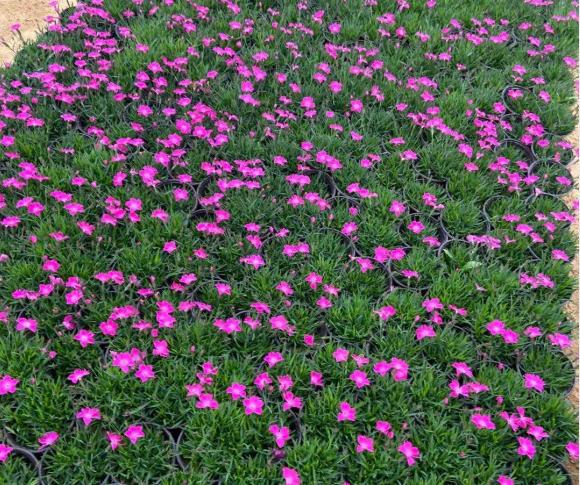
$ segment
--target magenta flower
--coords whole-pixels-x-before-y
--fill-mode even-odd
[[[114,433],[110,432],[106,432],[108,441],[109,440],[111,448],[113,451],[117,449],[120,445],[123,439],[121,435]]]
[[[292,409],[301,409],[303,405],[302,397],[295,396],[292,392],[288,391],[281,394],[284,400],[283,407],[282,407],[284,411],[288,411]]]
[[[471,417],[471,421],[474,426],[479,429],[485,429],[492,430],[496,429],[496,426],[489,415],[477,414],[473,414]]]
[[[74,340],[78,341],[82,348],[86,348],[89,345],[93,345],[95,342],[94,337],[94,333],[88,330],[81,330],[74,336]]]
[[[500,485],[515,485],[515,481],[509,477],[504,475],[500,475],[498,478],[497,483]]]
[[[254,414],[261,415],[263,411],[263,406],[264,404],[261,398],[254,396],[249,397],[243,400],[243,404],[245,409],[245,414],[248,415]]]
[[[367,386],[370,385],[370,382],[368,378],[367,379],[367,375],[364,371],[356,370],[350,374],[349,379],[354,382],[357,388],[359,389]]]
[[[6,461],[13,450],[13,448],[3,443],[0,443],[0,462],[4,462]]]
[[[370,452],[374,452],[374,441],[372,438],[362,435],[358,435],[357,438],[357,442],[356,451],[357,453]]]
[[[569,454],[571,460],[574,461],[578,461],[579,455],[579,446],[577,442],[568,442],[566,446],[566,449]]]
[[[19,380],[14,378],[7,374],[0,378],[0,395],[13,394],[17,391],[17,387],[20,382]]]
[[[339,348],[334,351],[332,355],[336,362],[344,362],[348,360],[349,355],[349,351],[345,349],[341,348]]]
[[[398,447],[398,451],[404,455],[406,459],[408,466],[413,466],[416,462],[416,460],[420,458],[421,454],[419,449],[413,445],[410,441],[406,441]]]
[[[282,476],[285,481],[285,485],[301,485],[302,482],[299,473],[295,470],[291,468],[287,467],[283,467],[282,472]]]
[[[40,450],[41,450],[47,447],[51,446],[57,442],[59,438],[59,434],[55,431],[51,431],[44,434],[38,439],[38,443],[41,445]]]
[[[266,362],[267,363],[269,367],[273,367],[279,363],[284,361],[284,359],[281,353],[277,352],[269,352],[264,358],[264,362]]]
[[[250,266],[257,270],[258,269],[266,264],[262,256],[258,254],[253,254],[248,256],[240,258],[240,262],[241,262]]]
[[[19,331],[29,331],[36,334],[37,330],[38,324],[36,320],[22,317],[20,317],[16,319],[16,330]]]
[[[316,387],[324,387],[324,383],[323,376],[321,373],[315,371],[311,371],[310,374],[310,384]]]
[[[352,422],[356,421],[356,409],[347,402],[340,402],[339,407],[340,412],[337,416],[337,419],[339,422],[344,421],[352,421]]]
[[[85,407],[78,411],[75,418],[82,420],[85,426],[89,426],[93,421],[97,420],[101,420],[101,414],[99,408],[95,408]]]
[[[517,454],[521,456],[526,456],[531,460],[535,457],[536,449],[532,441],[528,438],[522,437],[520,435],[517,439],[519,446],[517,450]]]
[[[341,28],[341,24],[339,23],[332,23],[328,25],[328,29],[330,33],[335,34],[341,33],[340,32]]]
[[[384,435],[390,439],[394,439],[394,433],[392,429],[392,427],[390,423],[386,421],[380,421],[380,420],[376,422],[375,429],[380,433]]]
[[[524,385],[526,389],[533,389],[541,393],[544,391],[545,384],[542,378],[536,374],[526,373],[524,376]]]
[[[416,339],[420,341],[426,338],[434,338],[436,335],[435,331],[433,327],[429,325],[420,325],[416,330]]]
[[[390,319],[392,317],[397,313],[396,309],[392,306],[388,305],[390,306],[385,306],[374,312],[374,313],[378,315],[381,320],[386,321]]]
[[[290,439],[290,430],[288,427],[280,426],[274,424],[269,426],[270,433],[274,436],[276,444],[279,448],[283,448],[288,440]]]
[[[198,398],[198,400],[196,404],[196,408],[201,409],[218,409],[219,405],[218,401],[214,398],[212,394],[208,393],[201,393]]]
[[[246,386],[242,384],[235,382],[234,381],[226,390],[226,391],[230,396],[233,401],[238,400],[241,398],[245,398],[246,396]]]
[[[145,435],[143,431],[143,427],[140,425],[130,425],[124,433],[124,434],[129,440],[133,445],[135,445],[139,439],[143,438]]]
[[[152,365],[141,364],[138,368],[138,369],[135,373],[135,377],[136,377],[143,383],[155,378],[155,373]]]

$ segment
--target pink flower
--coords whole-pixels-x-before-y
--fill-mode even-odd
[[[16,330],[19,331],[29,331],[33,333],[37,333],[37,325],[38,325],[36,320],[22,317],[20,317],[16,319]]]
[[[274,424],[269,427],[270,433],[274,436],[276,444],[279,448],[283,448],[288,440],[290,439],[290,430],[288,427],[280,426]]]
[[[517,437],[517,439],[519,446],[517,450],[517,454],[521,456],[526,456],[531,460],[535,457],[536,449],[533,443],[529,438],[521,437]]]
[[[263,412],[263,406],[264,404],[261,398],[254,396],[249,397],[243,400],[243,404],[245,409],[245,414],[248,415],[254,414],[261,415]]]
[[[113,450],[117,449],[120,445],[123,439],[121,435],[115,433],[109,432],[107,432],[107,439],[109,440],[112,451]]]
[[[421,221],[415,220],[410,222],[407,226],[408,229],[415,234],[419,234],[426,229],[424,225]]]
[[[492,335],[499,335],[504,332],[506,328],[504,322],[499,320],[495,320],[493,321],[488,323],[486,326],[487,331]]]
[[[152,365],[149,365],[141,364],[138,369],[135,373],[135,376],[143,383],[155,378],[155,373]]]
[[[375,427],[376,430],[380,433],[386,436],[390,439],[394,439],[394,433],[392,429],[392,427],[390,423],[386,421],[377,421]]]
[[[396,217],[400,217],[406,210],[406,206],[401,202],[397,200],[393,200],[390,206],[389,211],[395,215]]]
[[[397,313],[396,309],[392,306],[388,305],[390,306],[384,306],[379,309],[379,310],[373,312],[378,315],[381,320],[385,321],[389,320],[392,317]]]
[[[419,449],[413,445],[410,441],[406,441],[398,447],[398,451],[404,455],[407,461],[408,466],[413,466],[416,462],[416,460],[420,458],[421,454]]]
[[[549,434],[545,432],[544,428],[540,426],[532,424],[528,425],[527,433],[531,436],[537,441],[541,441],[541,440],[549,437]]]
[[[339,348],[334,351],[332,355],[336,362],[344,362],[348,360],[349,355],[349,351],[345,349],[341,348]]]
[[[253,267],[253,268],[257,270],[258,269],[266,264],[262,256],[258,254],[253,254],[248,256],[240,258],[240,262],[248,265]]]
[[[357,442],[356,451],[357,453],[370,452],[374,452],[374,441],[372,438],[362,435],[358,435],[357,438]]]
[[[420,341],[426,338],[433,338],[437,336],[433,327],[429,325],[420,325],[416,330],[416,339]]]
[[[569,337],[567,335],[559,333],[555,333],[553,334],[549,334],[548,337],[552,345],[560,347],[561,349],[565,349],[571,345],[571,341]]]
[[[341,28],[341,24],[337,23],[333,23],[328,25],[328,29],[330,33],[334,34],[338,34],[340,32]]]
[[[167,341],[165,340],[154,340],[153,343],[154,348],[153,349],[152,354],[160,357],[165,358],[169,357],[169,345]]]
[[[528,373],[524,375],[524,384],[525,388],[530,389],[534,389],[540,393],[544,391],[545,384],[543,380],[540,376],[533,374]]]
[[[504,475],[500,475],[497,481],[499,485],[515,485],[515,481],[509,477]]]
[[[566,446],[566,449],[569,454],[572,461],[578,461],[579,455],[579,446],[577,442],[568,442]]]
[[[337,419],[339,422],[346,421],[350,421],[352,422],[356,421],[356,409],[347,402],[341,402],[339,406],[340,413],[337,415]]]
[[[41,446],[40,448],[41,450],[47,447],[52,445],[57,442],[59,438],[59,434],[53,430],[42,435],[38,440],[38,441]]]
[[[367,375],[364,371],[356,370],[350,374],[349,379],[355,383],[356,387],[360,389],[369,385],[370,385],[370,381],[368,380]]]
[[[324,386],[323,375],[320,373],[315,371],[311,371],[310,374],[310,384],[316,387],[322,387]]]
[[[242,398],[246,397],[246,386],[242,384],[235,382],[234,382],[226,389],[226,393],[228,393],[232,399],[233,400],[238,400]]]
[[[196,405],[196,409],[219,409],[219,402],[215,399],[211,393],[201,393],[198,398]]]
[[[351,100],[350,107],[351,111],[354,112],[359,113],[363,111],[363,104],[361,100],[355,99],[356,100]]]
[[[74,305],[78,304],[83,297],[83,291],[79,289],[76,289],[72,291],[65,294],[65,300],[68,305]]]
[[[143,431],[143,427],[140,425],[130,425],[127,429],[124,434],[129,440],[133,445],[135,445],[139,439],[143,438],[145,435]]]
[[[471,378],[473,377],[473,373],[472,370],[466,363],[462,362],[455,362],[451,364],[454,369],[455,369],[457,377],[464,375]]]
[[[94,333],[88,330],[82,329],[84,330],[79,330],[77,334],[74,336],[74,340],[78,341],[80,344],[82,348],[85,348],[89,345],[93,345],[95,341],[94,338]]]
[[[0,378],[0,395],[13,394],[17,391],[17,387],[20,382],[19,380],[14,378],[7,374]]]
[[[277,352],[269,352],[264,358],[264,362],[266,362],[267,363],[269,367],[273,367],[279,363],[284,361],[284,359],[281,353]]]
[[[299,473],[295,470],[291,468],[287,467],[283,467],[282,472],[282,476],[285,481],[285,485],[301,485],[302,482]]]
[[[406,361],[393,357],[389,363],[389,368],[390,368],[393,379],[398,382],[408,380],[408,373],[409,367]]]
[[[303,405],[302,398],[295,396],[292,392],[288,391],[282,394],[283,400],[284,398],[283,409],[284,411],[288,411],[293,408],[297,409],[301,409]]]
[[[76,384],[82,380],[82,379],[90,374],[90,371],[85,369],[75,369],[72,373],[68,375],[67,379],[73,383],[74,384]]]
[[[13,448],[3,443],[0,443],[0,462],[4,462],[6,461],[13,450]]]
[[[89,426],[93,421],[97,420],[101,420],[101,414],[99,408],[93,408],[85,407],[78,411],[75,418],[82,420],[85,426]]]
[[[335,94],[339,93],[342,89],[342,83],[341,83],[337,81],[331,81],[329,84],[329,88],[332,93]]]
[[[471,417],[471,422],[479,429],[485,429],[492,430],[496,429],[496,426],[489,415],[477,414],[473,414]]]
[[[165,243],[163,247],[163,252],[170,254],[177,250],[177,243],[174,241],[169,241]]]

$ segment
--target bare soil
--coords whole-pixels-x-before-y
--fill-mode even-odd
[[[73,4],[75,0],[0,0],[0,65],[3,65],[13,59],[15,52],[21,44],[21,38],[11,30],[11,26],[15,24],[20,24],[20,32],[23,39],[28,40],[34,39],[46,26],[45,18],[48,16],[56,16],[55,8],[49,4],[53,3],[60,11]]]

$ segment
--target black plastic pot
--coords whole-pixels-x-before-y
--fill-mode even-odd
[[[29,449],[23,447],[17,446],[11,443],[13,449],[12,454],[22,457],[30,466],[35,471],[38,476],[39,483],[42,483],[43,479],[41,462],[38,458],[37,453]]]
[[[530,166],[528,170],[528,175],[537,175],[538,170],[543,166],[555,166],[564,173],[567,178],[573,181],[575,179],[570,172],[564,164],[555,161],[550,159],[541,159],[534,161]],[[556,196],[562,196],[568,193],[573,189],[573,185],[568,186],[562,186],[564,190],[555,192],[549,191],[543,191],[544,194],[548,194]],[[541,180],[539,183],[541,188]]]
[[[503,199],[507,199],[507,196],[501,195],[496,195],[487,199],[484,203],[482,207],[482,213],[488,230],[485,232],[489,232],[494,229],[495,229],[495,225],[489,212],[491,203],[498,200]]]
[[[530,88],[523,86],[514,84],[512,85],[508,85],[502,90],[501,95],[502,100],[504,104],[510,112],[515,115],[520,116],[520,115],[510,102],[508,95],[508,91],[512,89],[519,89],[528,93],[528,94],[532,92]]]
[[[184,460],[180,452],[180,446],[184,438],[183,438],[185,434],[185,429],[180,429],[179,433],[175,442],[176,457],[176,461],[180,468],[185,471],[188,467],[187,463]]]
[[[207,209],[203,208],[195,208],[190,214],[190,220],[200,219],[201,218],[208,218],[212,216],[212,212]]]
[[[210,184],[214,179],[214,177],[210,176],[204,178],[197,184],[196,188],[196,192],[197,200],[201,199],[206,193],[208,188]]]
[[[500,141],[499,145],[497,146],[496,151],[500,148],[504,146],[512,146],[518,148],[524,156],[526,160],[532,163],[536,161],[537,159],[536,155],[534,151],[533,147],[526,145],[519,140],[514,138],[507,137]]]
[[[577,378],[577,374],[575,371],[577,364],[572,361],[569,356],[558,349],[557,353],[559,353],[566,362],[566,365],[574,376],[572,380],[566,389],[563,393],[565,396],[569,396],[574,388]],[[522,377],[526,374],[526,370],[523,368],[522,359],[518,358],[517,362],[515,367]]]
[[[537,194],[533,193],[525,199],[525,204],[530,204],[534,202],[537,198],[544,197],[551,198],[558,201],[562,206],[561,211],[571,212],[566,203],[562,199],[560,196],[548,193],[541,193]],[[570,222],[565,222],[561,224],[565,228],[570,226]]]
[[[323,182],[326,186],[329,193],[329,198],[331,199],[335,197],[337,193],[337,189],[336,184],[333,178],[330,174],[323,170],[317,169],[309,169],[301,172],[302,175],[315,176],[320,176]]]
[[[318,234],[322,235],[326,232],[335,234],[339,236],[340,240],[344,243],[347,248],[349,252],[349,256],[353,258],[356,257],[362,257],[362,255],[356,246],[355,242],[349,237],[344,234],[340,231],[334,228],[327,227],[313,234]]]
[[[399,276],[392,268],[389,263],[388,270],[390,281],[389,286],[393,289],[399,288],[401,289],[408,290],[423,294],[430,290],[431,285],[413,286],[410,282],[405,280],[404,277]]]

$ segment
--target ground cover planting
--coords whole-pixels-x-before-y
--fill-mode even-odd
[[[0,71],[0,483],[305,484],[565,484],[570,480],[563,464],[578,461],[578,418],[566,397],[575,380],[574,364],[566,357],[574,325],[562,308],[576,286],[568,264],[578,248],[569,228],[578,211],[561,200],[575,185],[568,168],[576,154],[565,136],[574,128],[578,25],[577,3],[558,0],[355,0],[349,1],[89,0],[54,15],[46,33],[20,51],[11,67]]]

